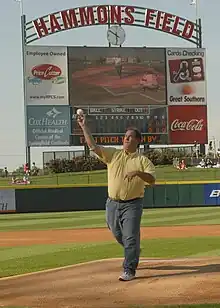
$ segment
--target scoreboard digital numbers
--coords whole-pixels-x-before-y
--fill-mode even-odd
[[[88,125],[97,144],[108,145],[120,145],[123,143],[123,139],[125,132],[128,127],[135,127],[139,129],[142,134],[142,144],[167,144],[168,142],[167,108],[164,106],[158,106],[137,106],[133,107],[129,106],[105,106],[76,106],[73,108],[71,145],[77,146],[85,144],[85,141],[80,128],[76,120],[76,110],[79,108],[83,110],[86,115]]]

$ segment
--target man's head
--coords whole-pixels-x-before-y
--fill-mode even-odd
[[[132,128],[128,128],[126,131],[123,143],[123,148],[128,152],[132,153],[136,151],[139,146],[141,142],[141,134],[137,128],[130,127]]]

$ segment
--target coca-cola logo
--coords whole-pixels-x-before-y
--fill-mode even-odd
[[[202,119],[192,119],[188,121],[182,121],[179,119],[175,119],[171,124],[171,128],[170,126],[171,131],[202,131],[203,129],[204,124],[204,120]]]
[[[60,68],[57,66],[50,64],[43,64],[41,65],[35,66],[32,70],[32,75],[40,79],[46,80],[50,80],[56,78],[60,76],[62,72]]]

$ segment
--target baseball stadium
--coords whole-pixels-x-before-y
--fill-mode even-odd
[[[20,180],[14,173],[10,184],[8,178],[0,180],[0,307],[11,308],[149,308],[220,308],[220,185],[219,156],[214,158],[215,162],[203,166],[205,146],[208,142],[205,51],[202,45],[202,29],[200,18],[194,22],[170,13],[136,6],[95,5],[60,11],[26,22],[26,15],[21,16],[23,52],[24,95],[26,132],[26,163]],[[105,207],[108,191],[109,180],[106,165],[89,152],[87,145],[80,143],[86,135],[75,111],[79,108],[84,122],[83,112],[87,113],[92,132],[99,146],[124,146],[126,127],[133,125],[141,130],[142,136],[137,147],[141,154],[148,157],[155,164],[156,182],[144,187],[143,212],[140,229],[140,258],[135,278],[128,281],[117,279],[124,265],[125,251],[110,232]],[[58,32],[101,24],[106,27],[109,46],[103,47],[35,45],[31,43]],[[124,29],[130,25],[168,33],[195,45],[194,47],[151,48],[143,47],[123,47],[125,39]],[[84,146],[83,154],[75,156],[68,149],[62,158],[53,156],[44,163],[43,170],[31,169],[31,147],[71,146]],[[180,145],[181,152],[187,145],[192,154],[180,159],[168,154],[167,146]]]

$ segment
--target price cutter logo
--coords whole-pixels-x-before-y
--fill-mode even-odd
[[[36,86],[40,84],[44,81],[45,82],[49,81],[53,83],[54,84],[61,84],[65,83],[65,78],[66,77],[62,76],[62,70],[58,66],[51,64],[40,64],[42,65],[38,65],[32,68],[31,72],[32,76],[28,78],[29,83],[34,84],[32,85]]]

